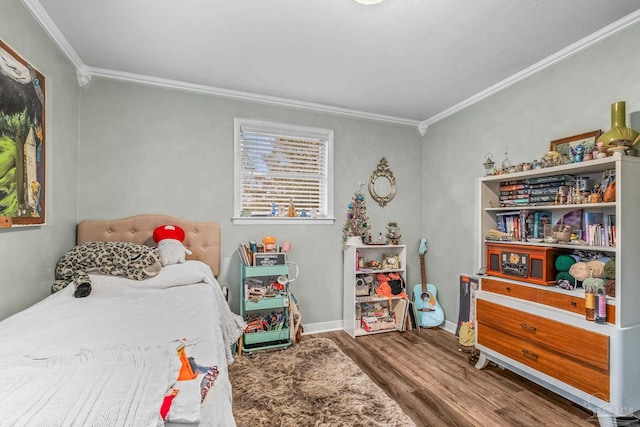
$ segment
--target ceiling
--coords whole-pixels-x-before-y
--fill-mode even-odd
[[[79,70],[81,84],[95,75],[110,76],[212,92],[227,96],[342,113],[408,124],[429,123],[591,44],[640,20],[640,0],[387,0],[377,5],[365,6],[350,0],[43,0],[22,0]]]

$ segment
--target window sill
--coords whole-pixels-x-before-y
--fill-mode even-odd
[[[301,225],[318,224],[333,225],[335,221],[335,218],[321,218],[299,217],[232,217],[231,220],[233,224],[250,225],[257,225],[268,224],[272,225],[276,224],[289,225]]]

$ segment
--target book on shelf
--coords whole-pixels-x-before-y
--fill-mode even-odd
[[[238,252],[241,262],[246,266],[252,266],[253,264],[253,253],[248,246],[243,244],[239,244],[237,252]]]
[[[530,202],[529,196],[525,198],[521,198],[508,200],[501,200],[499,204],[503,207],[507,207],[524,206],[528,205]]]
[[[588,239],[585,239],[589,245],[598,246],[616,247],[616,236],[615,215],[603,215],[603,219],[602,223],[590,223],[585,226]],[[599,219],[597,215],[595,221]]]
[[[603,238],[602,234],[603,224],[592,224],[588,226],[588,236],[587,243],[592,246],[604,246],[602,239]]]
[[[533,229],[533,213],[528,210],[520,210],[519,229],[519,241],[526,241],[527,237],[532,235]]]
[[[530,198],[529,194],[507,194],[505,195],[500,195],[499,198],[500,201],[506,201],[522,199],[526,199]]]
[[[533,204],[551,204],[555,203],[557,195],[555,192],[554,194],[546,195],[542,195],[530,196],[529,198],[529,202]]]
[[[544,224],[552,224],[552,213],[549,211],[537,211],[532,215],[534,215],[533,224],[533,229],[532,234],[533,238],[544,238]]]
[[[604,223],[604,216],[603,212],[599,212],[585,211],[583,214],[583,234],[582,239],[586,241],[590,245],[602,246],[602,244],[598,245],[596,243],[596,227],[594,226],[599,226],[597,234]],[[597,241],[600,241],[600,237],[598,233]]]
[[[617,246],[616,245],[616,215],[614,214],[609,214],[611,215],[607,215],[606,219],[608,230],[608,246],[613,247]]]
[[[529,190],[530,196],[547,196],[551,195],[555,197],[561,188],[565,193],[568,191],[566,186],[562,185],[558,186],[547,187],[541,188],[533,188]]]
[[[551,176],[546,176],[542,177],[530,178],[525,180],[526,184],[533,185],[550,183],[559,182],[571,182],[576,181],[574,177],[570,175],[553,175]]]
[[[556,189],[560,187],[566,187],[571,183],[565,182],[551,182],[549,183],[529,184],[527,189],[534,190],[545,189],[554,188]]]
[[[529,220],[530,211],[524,210],[520,210],[516,211],[502,212],[496,214],[496,222],[498,231],[509,234],[510,238],[506,239],[501,238],[498,240],[523,240],[531,231],[531,220]]]
[[[487,240],[508,240],[513,241],[517,240],[522,241],[529,237],[540,238],[544,238],[544,225],[552,225],[552,213],[549,211],[534,211],[527,209],[520,209],[522,210],[496,213],[496,229],[501,232],[509,234],[509,238],[504,238],[501,236],[487,236]]]
[[[529,187],[526,184],[522,183],[518,184],[512,184],[500,185],[498,189],[502,192],[512,191],[525,190]]]
[[[500,196],[504,196],[521,195],[526,195],[530,194],[530,190],[528,189],[519,189],[521,190],[504,191],[500,191]]]

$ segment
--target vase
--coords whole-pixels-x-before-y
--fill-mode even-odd
[[[606,148],[620,146],[625,146],[629,147],[637,140],[639,133],[635,130],[626,126],[626,103],[622,101],[611,104],[611,129],[604,133],[598,138],[597,142],[603,142]]]
[[[361,237],[362,236],[348,236],[345,242],[345,245],[350,246],[361,246],[363,245],[363,241]]]

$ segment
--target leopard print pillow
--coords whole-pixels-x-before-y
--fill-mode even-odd
[[[87,273],[95,272],[107,275],[115,275],[134,280],[143,280],[157,275],[162,268],[157,249],[144,245],[139,245],[127,242],[103,242],[95,241],[78,245],[61,257],[57,263],[55,271],[55,281],[51,288],[52,293],[56,292],[71,284],[75,286],[74,296],[79,298],[88,296],[91,291],[91,281]]]

